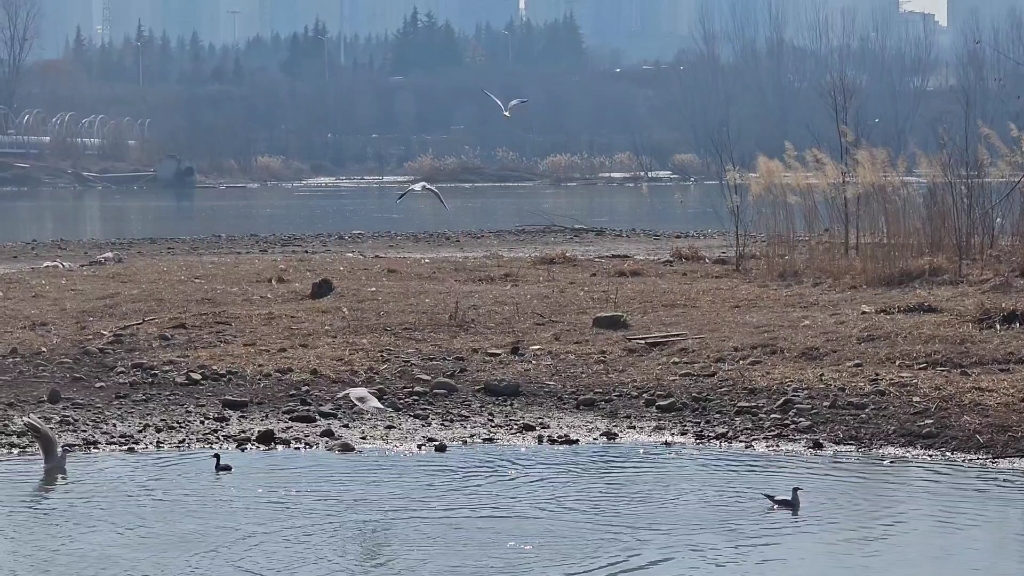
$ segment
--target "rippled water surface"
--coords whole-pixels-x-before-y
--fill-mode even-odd
[[[368,453],[341,455],[320,452],[230,453],[225,459],[236,467],[234,473],[216,475],[208,452],[104,455],[72,454],[69,480],[50,489],[39,486],[39,458],[0,459],[0,575],[66,575],[299,574],[574,575],[655,574],[864,575],[1024,574],[1024,486],[1019,472],[989,470],[946,464],[884,464],[878,460],[828,456],[804,457],[643,446],[583,446],[567,448],[457,447],[444,454]],[[768,511],[758,492],[780,493],[796,483],[804,488],[801,514]]]
[[[429,194],[410,194],[399,205],[394,202],[404,187],[365,186],[323,187],[266,187],[246,189],[144,190],[81,189],[37,190],[0,190],[0,242],[92,238],[175,237],[220,234],[318,233],[322,232],[379,231],[411,232],[453,230],[508,229],[518,225],[551,223],[540,212],[565,225],[582,224],[599,227],[668,230],[700,230],[725,228],[721,199],[716,185],[588,186],[533,186],[441,186],[441,191],[452,211],[448,212]]]

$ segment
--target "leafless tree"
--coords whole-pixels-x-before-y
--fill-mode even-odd
[[[18,88],[24,68],[38,37],[42,17],[40,0],[0,0],[0,104],[13,109]]]

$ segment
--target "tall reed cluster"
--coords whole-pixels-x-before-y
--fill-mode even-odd
[[[787,142],[783,158],[758,157],[749,178],[754,228],[765,236],[761,262],[764,270],[774,277],[792,277],[806,274],[841,279],[855,278],[868,285],[902,285],[928,276],[961,277],[1003,261],[1019,266],[1019,249],[1024,239],[1024,203],[1020,202],[1021,183],[1024,178],[1024,138],[1012,124],[1007,131],[1013,142],[1007,145],[993,129],[981,128],[976,135],[961,135],[961,142],[945,137],[935,154],[915,153],[913,160],[893,157],[888,149],[851,145],[841,162],[819,148],[799,152]]]

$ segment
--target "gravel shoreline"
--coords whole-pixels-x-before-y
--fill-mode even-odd
[[[672,246],[697,246],[709,255],[727,252],[723,234],[546,229],[463,233],[293,235],[25,243],[0,245],[0,297],[7,319],[0,331],[0,452],[35,450],[19,419],[32,411],[52,425],[62,440],[83,449],[346,447],[338,444],[397,446],[474,443],[555,444],[639,440],[727,444],[763,449],[800,445],[812,450],[841,447],[963,457],[1020,451],[1014,372],[1019,339],[978,331],[977,343],[955,326],[906,344],[907,334],[935,325],[936,317],[865,315],[859,303],[931,298],[953,322],[962,320],[953,306],[971,287],[935,287],[919,293],[844,290],[817,284],[770,283],[706,262],[680,262],[669,257]],[[367,414],[336,394],[349,386],[371,387],[395,413]],[[111,249],[124,253],[126,263],[69,270],[26,269],[53,258],[79,263]],[[975,361],[937,356],[927,345],[992,349],[998,337],[1008,357]],[[679,325],[704,338],[649,346],[623,339],[623,334],[668,332]],[[625,332],[590,328],[593,315],[625,307],[634,326]],[[336,293],[323,301],[303,299],[310,278],[332,277]],[[542,265],[536,255],[569,252],[564,262]],[[889,354],[896,341],[905,347]]]

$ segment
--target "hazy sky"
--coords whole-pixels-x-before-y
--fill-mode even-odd
[[[944,25],[946,24],[946,0],[908,0],[906,6],[907,10],[908,9],[932,13],[936,14],[939,21]]]

